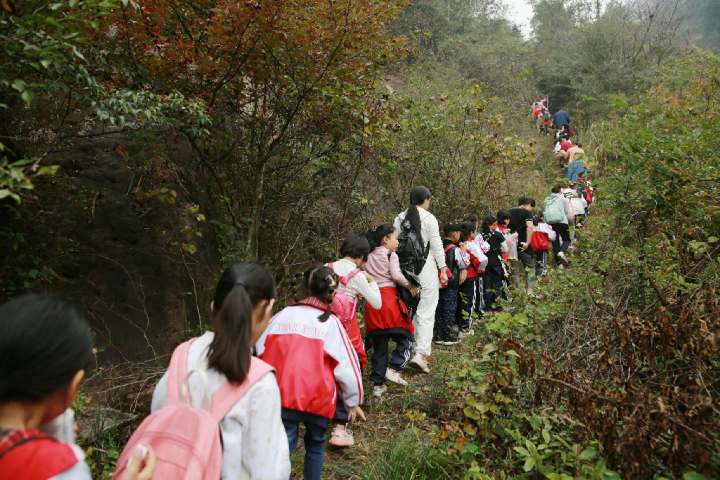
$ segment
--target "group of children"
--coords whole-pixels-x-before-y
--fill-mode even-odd
[[[349,235],[341,245],[339,260],[310,268],[303,275],[303,298],[272,315],[277,294],[274,280],[267,268],[255,263],[239,263],[224,270],[216,286],[211,311],[213,330],[179,345],[153,394],[150,414],[131,437],[116,466],[115,478],[205,478],[209,471],[225,478],[287,479],[290,475],[290,454],[296,447],[303,424],[305,449],[304,478],[321,478],[327,432],[334,423],[329,443],[339,447],[351,447],[355,440],[346,425],[364,417],[363,371],[369,359],[373,396],[380,400],[387,390],[386,381],[408,385],[401,372],[413,356],[415,335],[412,312],[423,293],[420,284],[397,253],[399,244],[408,241],[394,224],[375,225],[364,235]],[[74,443],[74,418],[71,407],[92,356],[92,336],[77,310],[56,297],[28,294],[0,306],[0,477],[27,478],[90,479],[81,451]],[[510,285],[520,286],[522,276],[532,289],[532,277],[545,275],[551,245],[560,261],[565,259],[567,225],[577,218],[566,189],[558,186],[545,201],[545,214],[534,215],[535,200],[522,196],[518,207],[485,216],[481,223],[475,215],[467,215],[462,222],[444,224],[442,244],[447,269],[438,264],[439,294],[432,337],[437,344],[452,345],[471,333],[473,324],[487,312],[498,311]],[[363,302],[364,335],[360,327],[358,311]]]

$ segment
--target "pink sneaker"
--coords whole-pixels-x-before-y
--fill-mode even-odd
[[[354,437],[352,431],[347,428],[346,425],[336,425],[333,430],[329,442],[332,446],[345,448],[350,447],[354,445]]]

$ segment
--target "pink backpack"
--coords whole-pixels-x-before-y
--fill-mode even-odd
[[[332,307],[333,312],[344,324],[346,323],[355,317],[358,301],[357,297],[343,291],[337,291],[333,300]],[[355,269],[346,275],[339,277],[339,281],[342,286],[346,287],[352,278],[361,273],[361,269]],[[333,264],[329,262],[326,266],[331,269],[333,269]]]
[[[113,476],[115,480],[120,479],[138,444],[151,445],[156,455],[156,467],[153,477],[161,479],[217,480],[221,477],[222,457],[222,447],[219,423],[255,382],[274,369],[270,365],[256,358],[252,358],[250,370],[246,379],[241,385],[234,385],[228,382],[222,385],[210,399],[206,396],[203,402],[207,409],[196,409],[190,404],[187,379],[194,373],[203,373],[195,370],[188,373],[187,369],[189,348],[194,338],[177,347],[173,354],[168,371],[168,402],[165,407],[147,417],[130,438],[119,459]]]

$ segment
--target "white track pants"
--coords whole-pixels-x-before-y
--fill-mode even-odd
[[[432,255],[428,255],[425,265],[419,276],[421,287],[421,295],[414,320],[415,332],[415,352],[426,356],[431,354],[431,350],[435,317],[435,312],[439,298],[439,286],[438,271],[436,263]]]

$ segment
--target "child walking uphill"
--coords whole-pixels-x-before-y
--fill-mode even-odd
[[[382,299],[382,305],[379,310],[371,305],[365,306],[366,343],[373,346],[371,378],[374,386],[372,396],[381,397],[386,390],[385,379],[403,385],[408,385],[399,372],[405,367],[411,356],[414,328],[407,309],[398,299],[398,287],[409,289],[413,296],[418,296],[419,290],[402,274],[396,250],[398,246],[398,232],[392,225],[384,224],[366,233],[372,249],[365,266],[365,270],[376,279]],[[391,356],[388,351],[388,345],[391,338],[397,346]]]
[[[435,323],[435,343],[441,345],[453,345],[458,343],[459,327],[457,326],[458,292],[460,285],[464,283],[467,274],[466,270],[470,260],[465,247],[458,246],[463,228],[462,224],[445,224],[444,229],[444,237],[443,241],[446,263],[450,269],[447,282],[441,285],[439,300],[436,312]]]
[[[497,218],[491,215],[489,215],[484,218],[481,228],[482,235],[484,239],[489,245],[489,249],[486,254],[488,258],[488,263],[483,276],[485,306],[487,311],[499,311],[501,308],[496,301],[503,295],[504,282],[506,277],[502,257],[502,253],[504,249],[505,239],[504,235],[498,230],[498,225]]]
[[[351,234],[343,242],[340,249],[341,259],[328,265],[338,277],[339,282],[335,296],[332,302],[332,310],[341,322],[346,331],[359,360],[362,371],[367,363],[367,356],[364,346],[357,318],[357,306],[359,302],[359,297],[363,297],[370,306],[379,309],[382,303],[379,287],[371,275],[361,270],[368,258],[370,251],[370,245],[367,238],[363,236]],[[338,447],[349,447],[354,445],[354,438],[352,432],[344,426],[348,421],[348,411],[342,399],[338,397],[335,419],[336,425],[332,433],[329,444]]]
[[[300,422],[305,425],[305,451],[304,478],[308,480],[319,480],[322,472],[325,436],[329,422],[333,417],[336,409],[336,394],[338,390],[341,398],[349,408],[349,421],[365,417],[361,407],[363,392],[360,366],[346,333],[338,318],[332,314],[332,302],[338,283],[338,278],[329,267],[321,266],[309,270],[304,277],[304,284],[308,296],[295,305],[289,306],[273,317],[268,328],[257,344],[257,351],[260,357],[276,368],[282,401],[282,418],[291,452],[295,449],[298,441]]]
[[[89,328],[80,314],[75,308],[60,299],[44,295],[26,295],[10,301],[0,307],[0,478],[7,479],[37,480],[54,479],[91,480],[90,470],[84,461],[83,450],[74,443],[75,428],[74,413],[70,409],[88,367],[92,362],[92,338]],[[143,446],[143,451],[134,451],[121,480],[148,480],[153,477],[156,457],[152,448]]]
[[[222,455],[221,479],[245,478],[254,479],[287,479],[290,474],[289,448],[281,418],[280,389],[268,365],[252,356],[252,347],[268,325],[276,295],[274,280],[266,268],[256,263],[240,263],[228,268],[222,274],[216,287],[211,309],[214,332],[209,331],[180,346],[173,355],[186,366],[190,400],[193,406],[200,409],[209,398],[212,406],[226,404],[226,412],[219,412]],[[157,412],[170,403],[175,365],[171,360],[171,367],[163,376],[154,391],[151,410]]]
[[[469,257],[469,262],[467,268],[467,278],[459,287],[459,303],[456,316],[457,324],[460,330],[460,336],[464,336],[473,334],[472,326],[476,311],[480,316],[483,309],[479,307],[483,303],[477,293],[482,290],[482,280],[481,275],[487,264],[487,257],[482,250],[480,243],[476,241],[476,230],[478,226],[476,218],[472,215],[471,219],[462,223],[463,231],[461,237],[461,241],[467,249],[467,253]]]

